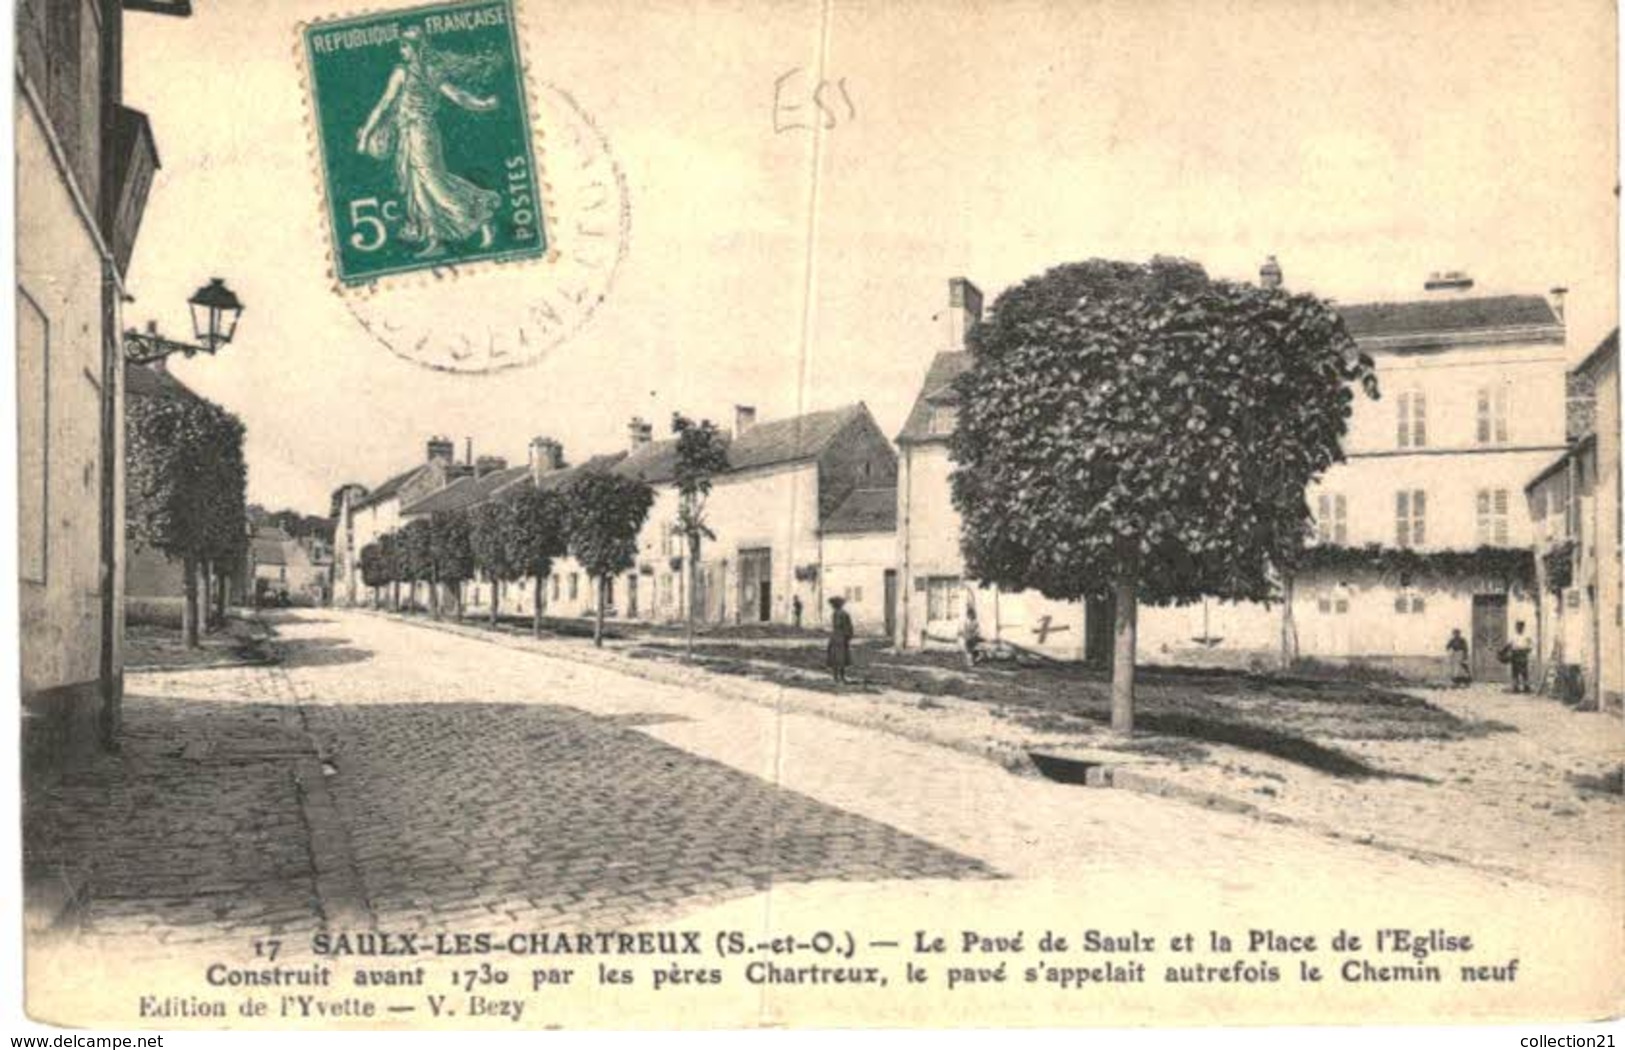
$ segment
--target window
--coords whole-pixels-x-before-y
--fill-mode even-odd
[[[1424,597],[1407,588],[1395,597],[1394,608],[1396,614],[1422,614],[1425,610],[1425,602]]]
[[[1509,389],[1506,385],[1493,388],[1480,388],[1478,392],[1477,409],[1477,443],[1482,444],[1505,444],[1508,440],[1508,413]]]
[[[1316,524],[1317,528],[1317,537],[1320,543],[1343,545],[1347,544],[1347,515],[1346,498],[1343,494],[1324,493],[1319,496]]]
[[[1509,494],[1507,489],[1479,489],[1476,494],[1477,543],[1481,546],[1491,545],[1504,547],[1508,545],[1508,512]]]
[[[863,589],[860,585],[853,587],[848,587],[843,590],[843,597],[849,603],[857,604],[863,602]]]
[[[1325,614],[1347,614],[1350,606],[1348,587],[1344,584],[1339,584],[1327,592],[1321,593],[1317,600],[1318,611]]]
[[[1426,401],[1425,394],[1419,391],[1410,391],[1399,394],[1397,400],[1397,443],[1399,448],[1421,448],[1427,446],[1426,409]]]
[[[1400,547],[1418,547],[1426,544],[1426,493],[1422,490],[1401,490],[1396,495],[1396,545]]]
[[[551,590],[551,599],[557,601],[560,597],[560,580],[559,576],[555,574],[550,576]]]
[[[953,433],[957,423],[957,406],[952,404],[938,403],[932,403],[930,407],[928,430],[931,435],[947,435]]]
[[[568,580],[568,596],[570,600],[576,600],[578,597],[578,573],[570,573]]]
[[[927,578],[927,621],[956,621],[961,618],[963,605],[962,582],[960,578],[955,576],[941,576]]]

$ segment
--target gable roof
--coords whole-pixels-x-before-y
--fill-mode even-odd
[[[129,365],[125,371],[125,391],[127,396],[148,396],[186,398],[206,400],[165,369],[139,365]]]
[[[529,473],[529,467],[511,467],[489,472],[479,477],[466,475],[402,508],[402,513],[409,515],[428,514],[471,507],[488,499],[499,490]]]
[[[930,433],[930,405],[935,402],[950,402],[956,398],[951,386],[952,381],[971,367],[972,355],[967,351],[950,351],[937,354],[930,365],[918,396],[897,438],[899,444],[947,439],[945,435]]]
[[[255,563],[269,565],[287,565],[285,549],[286,536],[257,533],[252,537],[252,550]]]
[[[392,498],[406,484],[426,468],[427,464],[420,464],[390,478],[352,503],[352,509],[362,509]]]
[[[1618,358],[1619,331],[1617,327],[1606,337],[1577,365],[1570,370],[1570,374],[1589,373],[1610,357]]]
[[[821,531],[826,534],[844,534],[886,532],[895,532],[897,517],[897,491],[895,487],[883,488],[856,489],[845,498],[822,524]]]
[[[740,471],[803,461],[818,457],[850,422],[868,413],[867,406],[859,403],[756,424],[738,438],[725,438],[730,471]],[[653,484],[669,482],[674,479],[677,462],[677,440],[673,438],[651,443],[625,456],[615,472]]]
[[[1511,329],[1560,327],[1562,323],[1548,301],[1540,295],[1503,295],[1471,298],[1445,298],[1395,302],[1375,302],[1335,306],[1351,334],[1358,340],[1457,334]]]

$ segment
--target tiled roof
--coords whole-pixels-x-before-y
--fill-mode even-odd
[[[897,516],[897,490],[893,488],[856,489],[845,498],[823,523],[822,530],[825,534],[845,534],[895,531]]]
[[[167,371],[139,365],[130,365],[125,370],[125,394],[132,396],[154,396],[202,399],[199,395]]]
[[[1618,358],[1619,330],[1616,328],[1572,370],[1571,373],[1588,373],[1611,355]]]
[[[465,476],[403,508],[402,514],[428,514],[470,507],[489,498],[499,490],[529,473],[529,467],[513,467],[490,472],[480,477]]]
[[[728,457],[730,468],[737,471],[795,462],[818,457],[847,424],[868,411],[862,403],[755,424],[741,436],[728,442]],[[628,455],[616,469],[618,473],[654,484],[672,481],[675,475],[677,442],[674,438],[652,443]]]
[[[931,363],[917,399],[897,439],[898,443],[916,442],[943,437],[929,432],[931,402],[952,399],[951,382],[972,366],[972,356],[967,350],[938,353]]]
[[[256,534],[252,540],[252,545],[254,561],[258,564],[275,565],[283,565],[287,563],[284,547],[286,540],[262,534]]]
[[[627,452],[615,452],[592,457],[582,464],[548,472],[542,475],[538,482],[538,487],[547,490],[557,490],[563,488],[576,478],[585,473],[594,472],[607,472],[616,468],[627,456]]]
[[[361,497],[352,504],[353,508],[360,509],[382,502],[392,497],[407,483],[415,477],[427,464],[421,464],[392,477]]]
[[[1555,326],[1561,324],[1547,299],[1537,295],[1507,295],[1472,298],[1447,298],[1401,302],[1378,302],[1335,306],[1352,336],[1358,339],[1468,332],[1514,328]]]

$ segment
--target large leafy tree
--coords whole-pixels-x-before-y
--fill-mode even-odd
[[[974,363],[955,383],[961,409],[951,444],[953,499],[963,518],[962,545],[969,574],[1004,588],[1037,590],[1054,599],[1110,598],[1116,607],[1111,726],[1120,733],[1132,731],[1137,603],[1184,603],[1206,595],[1235,600],[1272,600],[1305,545],[1310,519],[1304,488],[1338,460],[1358,381],[1376,397],[1375,374],[1333,309],[1314,296],[1210,279],[1195,262],[1159,257],[1146,264],[1094,260],[1060,266],[1006,291],[970,337]]]
[[[432,606],[435,617],[439,618],[441,611],[440,595],[442,588],[449,588],[453,596],[456,612],[460,619],[462,611],[462,584],[474,575],[475,563],[471,542],[471,529],[468,514],[459,508],[435,513],[430,516],[431,572]]]
[[[503,500],[511,506],[508,559],[519,577],[528,576],[533,580],[534,591],[532,633],[539,638],[545,607],[544,581],[550,574],[554,559],[564,556],[568,550],[565,500],[560,492],[526,484],[518,487]]]
[[[714,477],[728,470],[727,443],[723,433],[709,420],[694,421],[677,412],[673,414],[672,429],[676,437],[676,460],[673,479],[679,497],[677,530],[684,537],[686,550],[686,651],[692,656],[696,620],[698,615],[698,579],[702,541],[716,538],[706,518],[706,501],[711,491]]]
[[[403,562],[399,534],[395,532],[388,532],[381,535],[377,541],[379,576],[381,582],[391,587],[391,608],[399,610],[399,584],[404,579]]]
[[[371,590],[373,607],[377,609],[379,589],[389,582],[388,572],[385,566],[385,554],[382,544],[386,537],[364,545],[359,554],[359,564],[363,583]]]
[[[399,531],[399,556],[402,580],[411,584],[411,598],[415,605],[418,582],[431,582],[434,578],[433,553],[430,523],[428,519],[419,517],[410,521]]]
[[[492,586],[489,614],[490,623],[495,626],[499,615],[499,597],[502,583],[522,578],[525,569],[513,560],[514,502],[506,499],[492,499],[477,505],[469,511],[469,537],[475,567]]]
[[[607,580],[634,567],[637,551],[637,539],[654,501],[654,491],[643,482],[613,474],[592,472],[575,479],[565,490],[565,520],[570,552],[594,581],[596,589],[595,645],[601,646],[607,594]]]

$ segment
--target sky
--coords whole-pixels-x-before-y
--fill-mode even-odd
[[[527,369],[451,375],[398,358],[363,331],[332,290],[296,47],[298,23],[353,9],[330,0],[213,0],[185,20],[133,13],[126,16],[125,103],[149,113],[162,159],[132,264],[124,323],[188,332],[185,298],[209,276],[223,276],[247,304],[237,340],[215,357],[175,362],[175,373],[247,423],[251,501],[325,514],[331,490],[350,480],[372,485],[420,461],[433,433],[520,462],[532,435],[558,437],[571,460],[625,446],[628,417],[648,417],[663,435],[673,410],[731,423],[735,403],[756,405],[759,420],[863,400],[888,434],[898,431],[933,355],[946,348],[947,279],[968,276],[987,296],[1062,261],[1185,255],[1220,277],[1253,280],[1265,255],[1277,255],[1289,286],[1346,302],[1420,297],[1429,271],[1466,269],[1485,293],[1568,289],[1569,353],[1577,361],[1617,324],[1615,13],[1607,2],[1309,0],[1070,2],[559,3],[523,0],[521,46],[536,77],[566,89],[599,126],[627,178],[632,221],[628,252],[606,301],[582,329]],[[833,129],[775,131],[809,115],[807,94],[821,78],[838,117]],[[442,307],[447,334],[482,306],[478,274]]]

